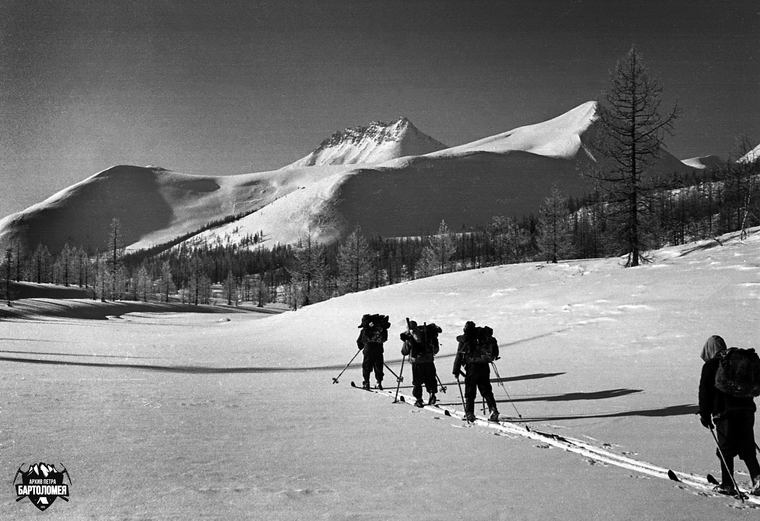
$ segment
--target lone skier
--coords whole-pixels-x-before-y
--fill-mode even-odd
[[[498,359],[499,355],[498,343],[492,335],[491,327],[476,327],[475,322],[469,321],[464,326],[463,335],[457,336],[458,347],[453,366],[453,376],[459,381],[462,365],[466,371],[464,376],[465,384],[465,419],[470,422],[475,421],[474,406],[477,389],[485,400],[490,410],[489,421],[498,421],[499,415],[490,380],[490,363]]]
[[[722,353],[727,350],[725,341],[719,336],[715,335],[708,338],[701,352],[701,358],[705,362],[702,368],[699,389],[699,412],[702,425],[717,432],[717,452],[721,466],[721,483],[714,488],[717,492],[730,495],[737,494],[734,477],[734,457],[738,456],[746,465],[752,480],[751,495],[760,495],[760,465],[757,460],[753,426],[756,406],[752,397],[738,397],[722,391],[715,386],[716,377],[721,361]]]
[[[434,324],[425,324],[421,329],[415,321],[410,321],[408,332],[401,333],[400,337],[404,342],[400,354],[410,357],[413,379],[413,395],[416,399],[415,407],[423,407],[423,384],[429,395],[428,405],[434,405],[437,401],[436,395],[437,389],[437,375],[434,360],[439,351],[438,334],[443,330]]]
[[[362,366],[363,378],[362,389],[370,390],[370,376],[374,370],[374,373],[377,384],[377,389],[383,389],[382,384],[384,374],[383,370],[384,362],[384,350],[383,343],[388,339],[387,329],[391,326],[387,316],[383,315],[371,315],[365,314],[362,318],[362,322],[360,326],[361,330],[356,342],[359,350],[363,350],[363,361]]]

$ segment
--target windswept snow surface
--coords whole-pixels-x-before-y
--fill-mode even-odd
[[[335,385],[331,382],[356,352],[357,327],[362,313],[388,313],[392,322],[385,359],[395,372],[401,371],[400,340],[405,317],[443,327],[437,368],[449,391],[438,398],[456,408],[460,397],[450,372],[456,337],[466,320],[493,327],[503,354],[497,365],[508,392],[494,384],[503,416],[520,416],[534,429],[577,438],[609,451],[680,472],[718,473],[714,442],[695,416],[701,347],[708,336],[720,333],[731,346],[756,347],[760,322],[760,232],[741,243],[735,236],[658,251],[651,264],[624,270],[619,259],[520,264],[449,274],[354,294],[276,316],[245,314],[119,313],[105,321],[78,317],[79,307],[97,304],[90,301],[33,301],[18,303],[17,308],[57,306],[57,315],[2,321],[0,436],[1,472],[10,481],[20,465],[40,462],[65,465],[71,476],[70,502],[56,501],[47,514],[63,520],[97,519],[414,520],[467,519],[578,520],[756,519],[757,512],[729,497],[703,497],[668,481],[566,452],[543,443],[481,427],[464,427],[461,421],[351,388],[348,382],[361,380],[358,358]],[[25,499],[17,503],[10,487],[0,504],[5,519],[37,519],[40,512]],[[746,468],[737,461],[738,481],[747,486]],[[411,379],[408,363],[404,368],[405,386]]]
[[[428,154],[433,157],[465,153],[480,152],[504,153],[512,151],[523,151],[545,156],[557,158],[571,159],[578,153],[582,145],[581,136],[591,125],[595,121],[597,102],[589,101],[561,115],[547,121],[525,126],[459,146],[453,147],[442,151]]]

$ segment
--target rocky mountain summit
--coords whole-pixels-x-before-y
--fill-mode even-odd
[[[446,149],[447,146],[421,132],[404,116],[390,123],[375,121],[368,126],[351,127],[334,133],[326,139],[309,155],[294,164],[296,166],[320,166],[358,164],[373,164],[405,156],[420,155]]]

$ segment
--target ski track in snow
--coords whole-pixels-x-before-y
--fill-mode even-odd
[[[526,423],[522,426],[512,421],[491,422],[483,416],[476,415],[476,422],[467,422],[460,425],[452,424],[454,428],[467,428],[475,425],[496,431],[495,435],[515,439],[521,437],[540,442],[534,447],[544,449],[553,447],[577,454],[585,458],[589,464],[606,466],[610,465],[636,472],[643,477],[652,477],[672,481],[671,473],[679,480],[678,488],[706,497],[727,498],[727,496],[713,492],[707,477],[681,471],[675,472],[670,469],[632,458],[627,453],[617,454],[605,449],[613,446],[607,443],[600,447],[572,438],[547,432],[534,430]],[[399,402],[411,405],[416,399],[412,396],[386,388],[382,391],[374,389],[370,391],[378,397],[393,397],[395,404],[397,396]],[[464,413],[450,407],[425,405],[422,409],[441,415],[452,417],[464,422]],[[760,497],[746,495],[741,505],[729,504],[731,508],[760,509]],[[441,419],[441,416],[433,416],[434,419]]]
[[[731,345],[753,347],[759,329],[758,270],[726,268],[757,263],[760,233],[740,244],[727,238],[655,252],[655,264],[623,270],[619,259],[570,261],[556,266],[525,264],[454,273],[348,295],[291,312],[263,317],[223,312],[228,318],[197,314],[158,315],[122,313],[119,319],[100,320],[102,313],[62,319],[2,320],[1,387],[7,399],[0,405],[0,450],[10,477],[22,461],[63,461],[71,470],[75,487],[71,503],[54,505],[56,518],[76,520],[95,516],[112,519],[365,519],[369,521],[396,519],[597,519],[725,519],[725,507],[751,509],[757,504],[714,495],[702,477],[718,467],[713,440],[694,415],[702,345],[707,335],[722,334]],[[355,342],[361,313],[390,313],[393,323],[385,353],[388,365],[401,363],[399,336],[406,318],[436,323],[444,329],[440,359],[450,363],[456,349],[455,338],[468,318],[493,327],[502,349],[501,370],[512,394],[498,403],[516,403],[533,429],[528,432],[520,422],[466,426],[454,412],[450,418],[435,408],[404,415],[363,393],[333,385],[326,371],[340,371],[357,352]],[[3,505],[15,520],[34,507],[7,496]],[[454,386],[442,406],[458,412],[458,392]],[[359,374],[359,358],[340,379],[342,384]],[[667,482],[667,468],[674,469],[682,483]],[[539,505],[535,500],[540,490],[549,490]],[[737,461],[741,487],[747,478]]]

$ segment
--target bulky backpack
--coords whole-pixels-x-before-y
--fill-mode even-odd
[[[477,327],[474,336],[467,340],[467,359],[469,362],[482,363],[488,363],[493,362],[495,357],[493,352],[492,329],[489,327]]]
[[[378,314],[365,314],[362,318],[361,326],[364,332],[365,341],[372,343],[384,343],[384,332],[390,328],[389,316]]]
[[[737,397],[755,397],[760,396],[760,359],[754,349],[744,349],[732,347],[717,354],[720,360],[715,379],[715,387],[724,392]]]
[[[412,344],[411,355],[414,358],[419,358],[423,356],[435,356],[439,351],[438,334],[442,332],[441,328],[432,322],[431,324],[426,324],[420,327],[420,334],[422,342],[415,342]]]

